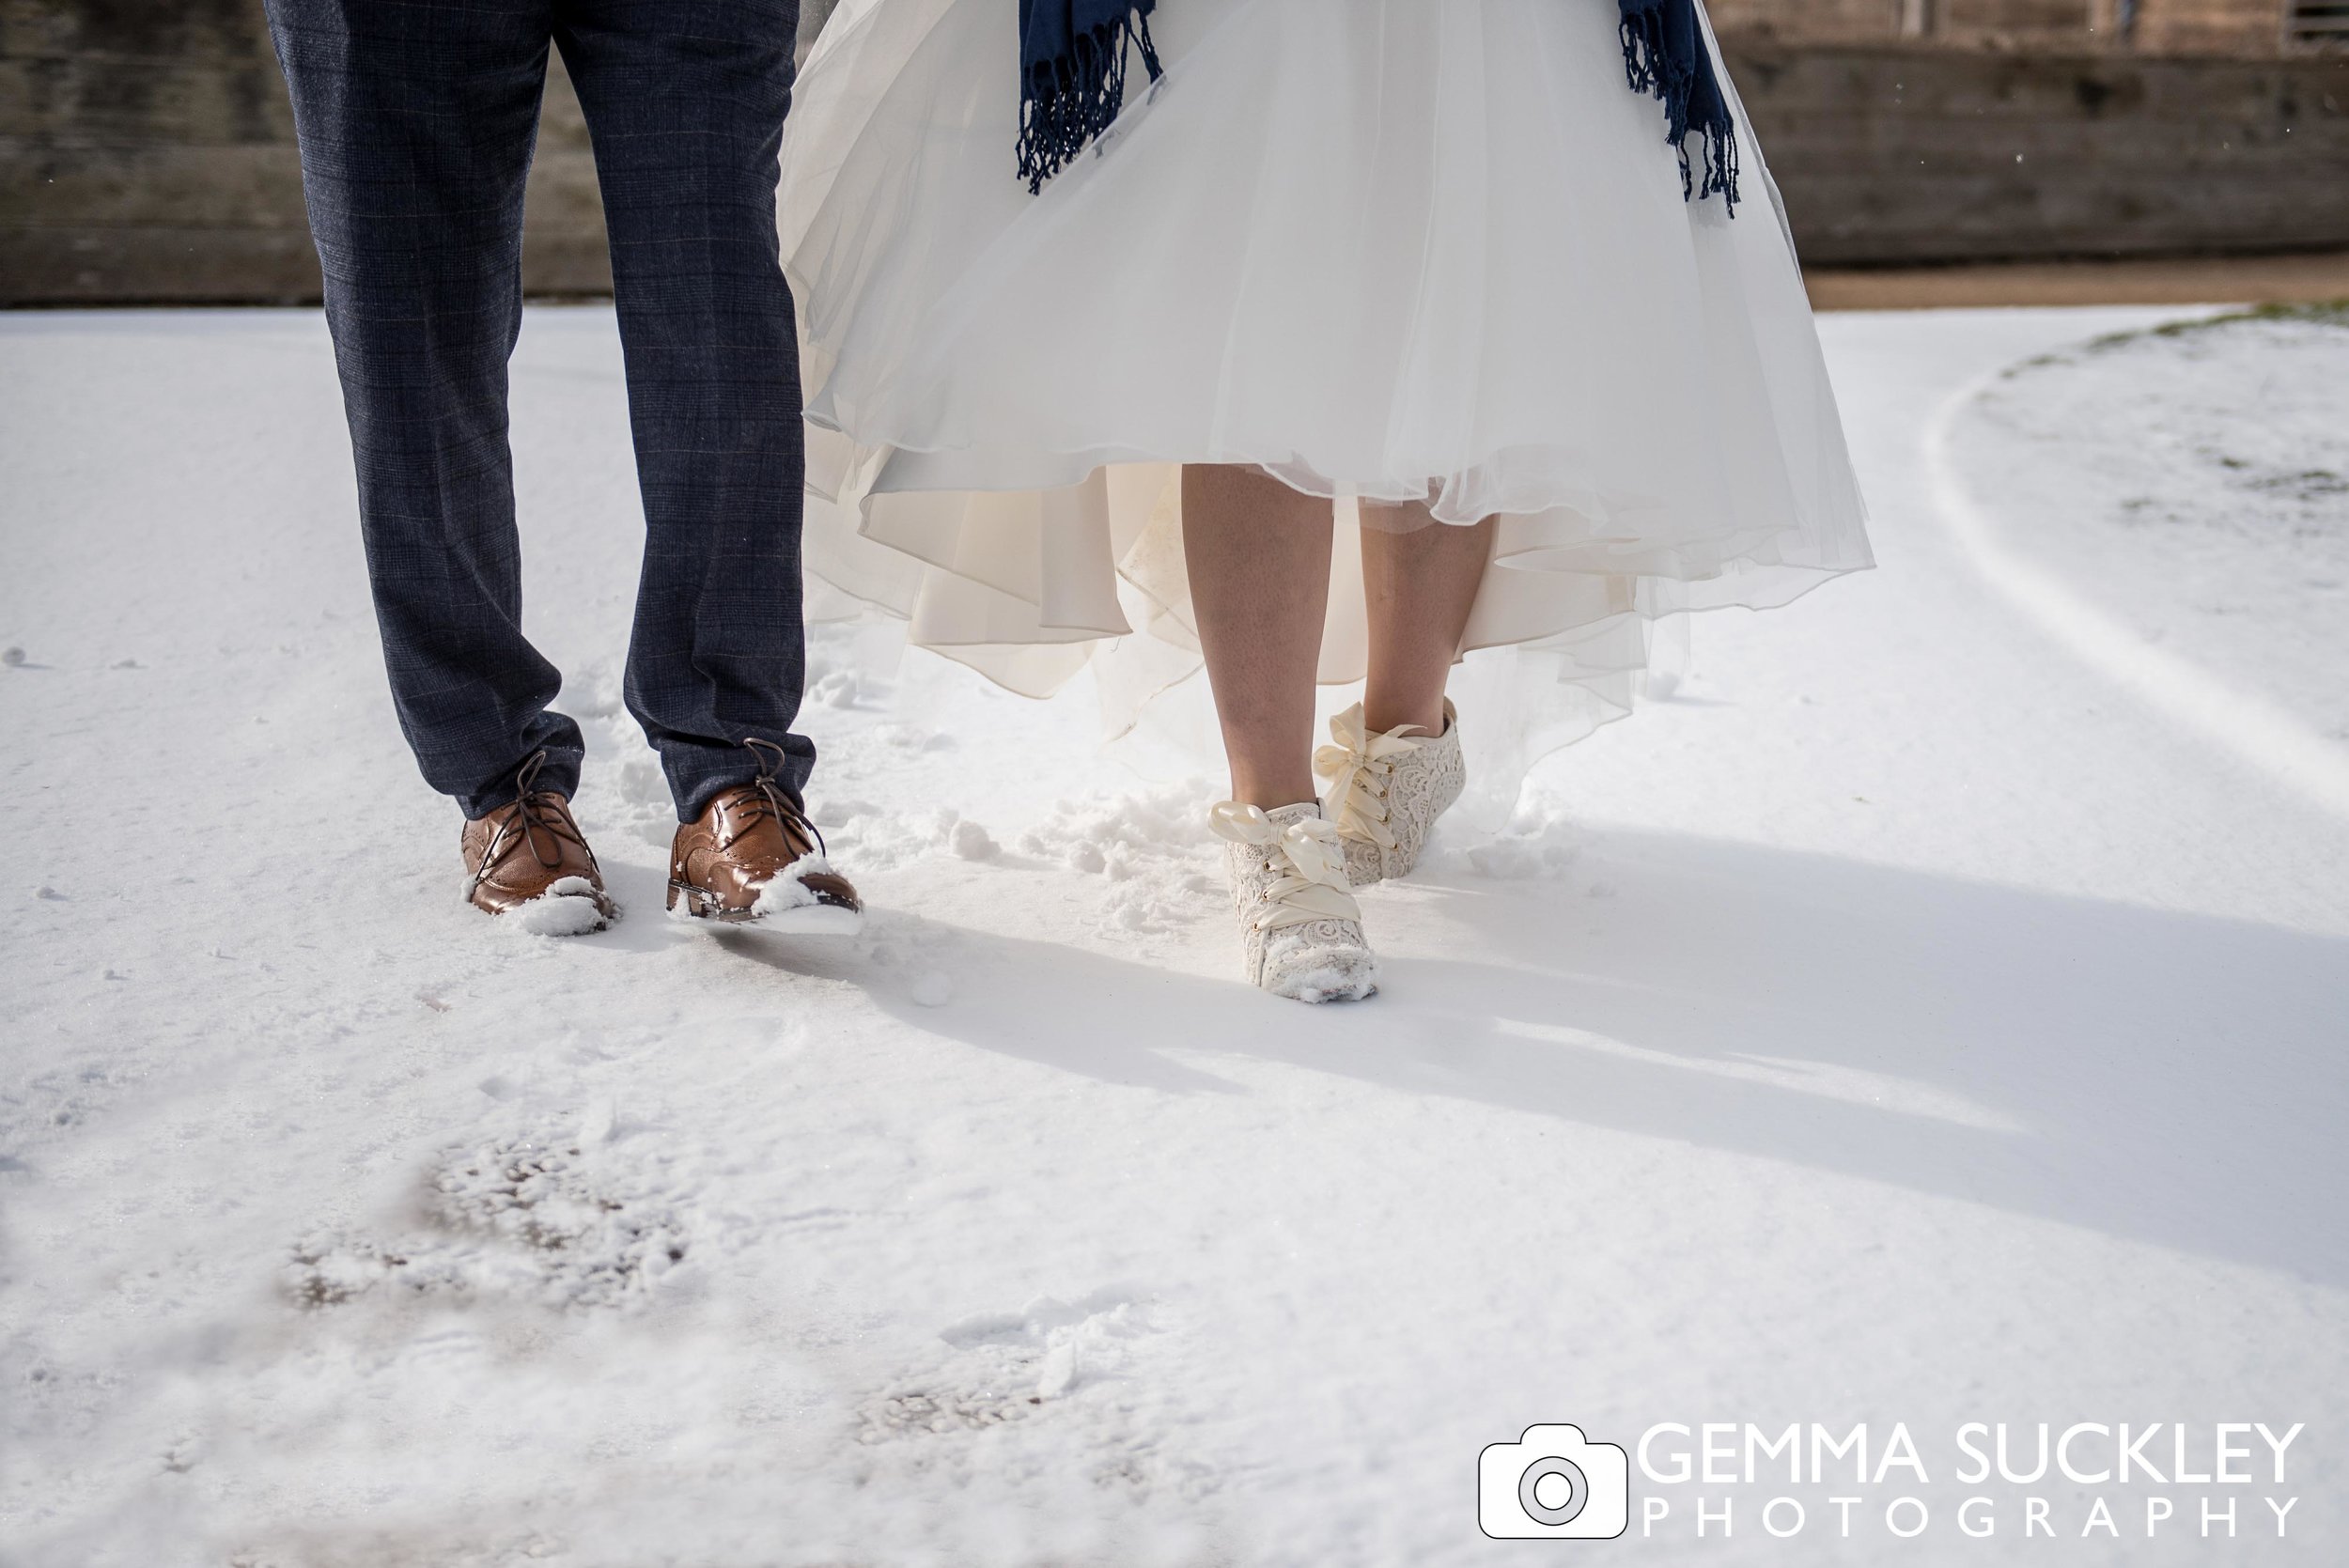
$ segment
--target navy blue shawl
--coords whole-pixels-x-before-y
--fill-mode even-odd
[[[1020,0],[1022,96],[1019,172],[1034,193],[1115,119],[1123,105],[1128,48],[1137,49],[1153,82],[1162,71],[1147,25],[1158,0]],[[1737,198],[1735,142],[1732,118],[1700,26],[1696,0],[1619,0],[1620,36],[1630,87],[1661,100],[1667,124],[1667,142],[1678,151],[1685,195],[1695,200],[1719,192],[1733,211]],[[1701,141],[1702,167],[1692,168],[1687,138],[1693,132]]]

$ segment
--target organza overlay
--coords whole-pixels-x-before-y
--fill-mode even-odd
[[[1613,0],[1164,0],[1152,19],[1167,77],[1035,197],[1011,173],[1018,116],[1015,0],[848,0],[827,28],[803,75],[785,141],[782,251],[801,307],[811,444],[807,565],[840,587],[908,618],[909,635],[1028,695],[1050,696],[1089,664],[1114,733],[1200,667],[1181,546],[1180,463],[1246,463],[1331,502],[1339,530],[1319,676],[1334,688],[1361,679],[1366,648],[1356,527],[1500,521],[1454,685],[1476,804],[1505,809],[1531,761],[1632,707],[1659,617],[1728,606],[1772,607],[1870,561],[1861,504],[1779,202],[1757,150],[1740,147],[1747,196],[1733,222],[1718,199],[1688,204],[1652,101],[1626,90]]]

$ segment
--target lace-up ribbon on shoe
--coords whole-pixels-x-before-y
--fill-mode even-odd
[[[1252,922],[1259,932],[1330,919],[1360,921],[1361,912],[1346,879],[1343,848],[1335,826],[1316,816],[1282,826],[1271,821],[1260,807],[1228,801],[1216,804],[1210,812],[1210,830],[1228,842],[1276,850],[1289,868],[1265,892],[1267,908]]]
[[[1419,749],[1423,741],[1404,737],[1404,731],[1416,728],[1408,724],[1381,734],[1368,732],[1362,706],[1359,704],[1331,719],[1331,730],[1337,743],[1318,748],[1313,758],[1315,773],[1330,782],[1327,799],[1336,813],[1336,828],[1341,835],[1373,842],[1383,850],[1395,849],[1398,841],[1391,826],[1387,792],[1396,760]]]

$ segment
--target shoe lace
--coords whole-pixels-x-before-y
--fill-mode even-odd
[[[757,799],[744,801],[736,819],[735,838],[770,817],[778,822],[787,840],[801,846],[813,845],[814,853],[829,856],[821,833],[809,819],[794,790],[778,776],[787,760],[783,746],[761,737],[748,737],[741,743],[759,761],[760,772],[748,787],[757,792]]]
[[[1398,841],[1391,827],[1387,795],[1396,762],[1421,747],[1422,741],[1405,737],[1404,732],[1417,726],[1403,725],[1380,734],[1367,730],[1363,708],[1359,704],[1332,719],[1331,729],[1335,743],[1319,748],[1313,758],[1315,773],[1330,781],[1327,798],[1337,811],[1337,831],[1343,836],[1373,843],[1384,851],[1396,848]]]
[[[517,798],[507,816],[495,827],[472,884],[475,891],[519,848],[526,846],[541,867],[552,870],[563,863],[565,845],[575,846],[593,862],[592,853],[571,821],[556,791],[536,789],[536,781],[546,761],[547,752],[541,748],[516,768]]]
[[[1326,919],[1361,920],[1361,911],[1346,875],[1344,852],[1336,826],[1315,815],[1284,825],[1273,823],[1261,808],[1226,800],[1210,809],[1210,830],[1227,842],[1270,850],[1283,870],[1262,896],[1267,908],[1251,921],[1254,929],[1262,933]]]

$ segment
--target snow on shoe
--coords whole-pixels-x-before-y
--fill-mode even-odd
[[[804,855],[778,873],[760,889],[749,916],[766,929],[801,934],[852,935],[863,929],[862,912],[818,892],[820,886],[840,881],[824,852]]]
[[[608,923],[594,885],[583,877],[565,877],[552,883],[542,894],[509,908],[503,917],[507,924],[532,935],[546,937],[569,937],[584,935],[603,928]]]

